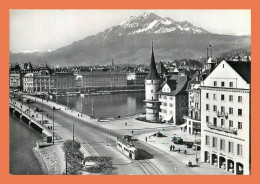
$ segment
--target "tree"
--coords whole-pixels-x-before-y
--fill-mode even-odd
[[[117,174],[116,170],[118,169],[115,167],[113,167],[112,159],[111,157],[101,156],[89,156],[84,159],[87,162],[94,162],[95,164],[95,166],[88,168],[87,171],[90,172],[100,173],[106,175],[113,175]]]
[[[79,142],[76,140],[66,140],[63,145],[62,148],[65,154],[65,160],[67,164],[67,173],[73,175],[77,175],[81,174],[82,167],[83,167],[81,163],[84,158],[84,156],[81,152],[80,150],[81,146]]]

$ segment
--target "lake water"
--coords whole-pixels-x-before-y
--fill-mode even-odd
[[[85,98],[79,97],[68,97],[68,101],[66,97],[58,97],[58,102],[62,104],[67,105],[79,111],[81,111],[81,101],[82,99],[83,109],[83,113],[90,115],[92,114],[92,100],[93,98],[94,116],[98,117],[102,117],[131,116],[140,113],[144,112],[144,105],[143,101],[145,97],[145,93],[143,92],[126,92],[128,93],[122,93],[105,95],[87,96],[83,97]]]
[[[35,130],[31,128],[21,120],[12,114],[10,112],[9,118],[10,122],[9,127],[10,125],[10,144],[9,148],[10,152],[10,161],[9,159],[10,165],[10,174],[17,175],[37,175],[41,174],[41,170],[38,162],[34,156],[33,155],[32,150],[36,145],[36,141],[40,139],[41,139],[41,134]]]

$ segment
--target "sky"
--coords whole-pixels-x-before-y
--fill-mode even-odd
[[[10,52],[50,51],[68,45],[76,41],[103,31],[107,28],[118,25],[130,16],[138,16],[146,12],[152,12],[162,17],[169,17],[176,21],[189,21],[195,25],[203,28],[212,33],[221,34],[234,34],[236,35],[251,34],[251,10],[10,10],[9,14],[10,22]]]

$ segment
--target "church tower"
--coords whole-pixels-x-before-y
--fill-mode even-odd
[[[152,54],[151,58],[150,69],[147,76],[145,80],[145,98],[144,102],[146,103],[146,120],[152,122],[158,122],[159,118],[160,102],[158,99],[157,91],[159,90],[161,82],[161,79],[156,69],[156,67],[153,49],[153,41],[152,44]]]

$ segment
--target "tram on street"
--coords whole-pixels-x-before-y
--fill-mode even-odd
[[[125,155],[130,158],[134,160],[136,160],[138,157],[138,152],[137,148],[132,144],[128,142],[130,141],[123,140],[125,139],[118,138],[116,145],[117,145],[117,149]]]

